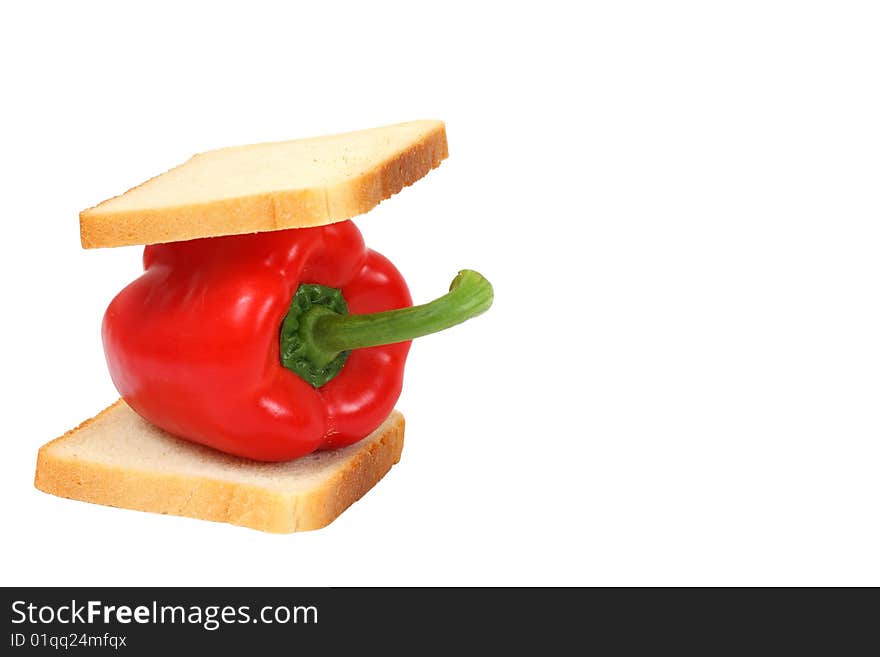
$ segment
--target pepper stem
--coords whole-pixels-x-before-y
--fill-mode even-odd
[[[347,314],[347,306],[339,290],[315,284],[302,284],[292,299],[290,309],[281,326],[280,353],[282,364],[316,387],[324,385],[340,372],[351,350],[406,341],[454,326],[486,311],[493,303],[493,290],[491,284],[480,274],[471,270],[461,270],[453,280],[447,294],[423,305],[369,314],[353,315]]]
[[[428,303],[407,308],[362,315],[345,315],[327,313],[317,318],[314,325],[313,338],[322,350],[335,353],[353,349],[402,342],[449,328],[485,312],[492,305],[493,291],[491,284],[480,274],[471,270],[461,270],[453,280],[447,294]]]

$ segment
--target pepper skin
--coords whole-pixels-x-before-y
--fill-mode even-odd
[[[405,280],[386,258],[366,248],[360,233],[350,220],[325,226],[210,238],[147,246],[144,251],[144,273],[112,299],[103,319],[102,338],[111,378],[123,398],[138,414],[169,433],[234,455],[262,461],[290,460],[318,450],[350,445],[375,430],[390,413],[400,395],[409,341],[352,350],[339,375],[317,389],[281,364],[279,356],[279,328],[300,283],[315,283],[341,290],[351,315],[379,312],[413,305]]]

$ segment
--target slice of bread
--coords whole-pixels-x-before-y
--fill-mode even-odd
[[[96,416],[39,449],[34,486],[53,495],[110,506],[230,523],[268,532],[283,533],[315,529],[326,526],[375,485],[401,457],[404,433],[404,417],[395,410],[376,431],[353,445],[331,451],[318,452],[284,463],[263,463],[234,457],[172,436],[152,426],[119,400]]]
[[[444,123],[434,120],[422,120],[348,133],[308,139],[225,148],[198,154],[179,166],[80,214],[81,244],[86,248],[158,243],[206,237],[321,225],[344,220],[366,212],[425,175],[449,155]]]

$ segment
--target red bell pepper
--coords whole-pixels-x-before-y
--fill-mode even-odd
[[[144,251],[144,273],[112,299],[103,319],[102,336],[111,378],[123,398],[142,417],[172,434],[231,454],[266,461],[290,460],[318,450],[348,445],[371,433],[390,414],[401,392],[404,366],[412,338],[445,328],[487,310],[492,301],[491,285],[475,272],[461,271],[447,296],[414,308],[405,280],[386,258],[366,248],[358,228],[348,221],[325,226],[210,238],[147,246]]]

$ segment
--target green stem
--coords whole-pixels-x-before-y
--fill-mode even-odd
[[[317,284],[302,284],[296,291],[280,328],[280,357],[282,365],[317,388],[332,380],[342,369],[351,350],[361,348],[401,342],[448,328],[485,312],[493,302],[493,288],[478,272],[463,269],[454,279],[447,294],[429,303],[418,306],[364,315],[349,315],[347,305],[340,290]]]
[[[493,290],[491,284],[480,274],[471,270],[462,270],[453,280],[447,294],[426,304],[400,309],[364,315],[345,315],[326,313],[315,319],[312,338],[320,350],[333,354],[354,349],[401,342],[443,330],[461,323],[488,310],[493,300]]]

